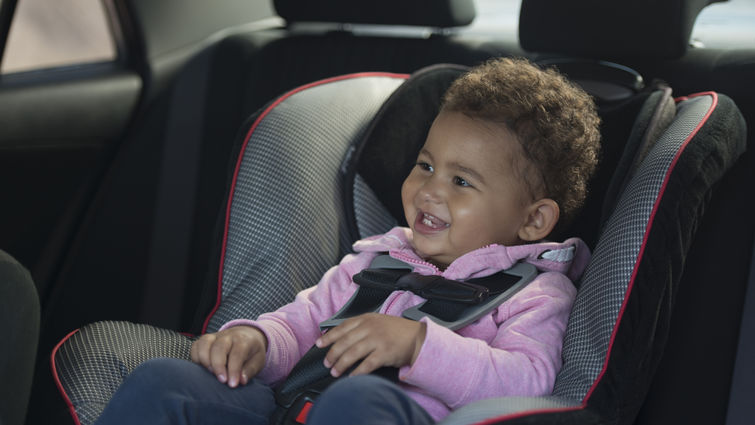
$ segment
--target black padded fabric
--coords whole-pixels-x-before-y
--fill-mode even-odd
[[[409,2],[402,0],[333,0],[323,1],[301,0],[275,0],[274,5],[277,13],[288,22],[327,22],[405,25],[437,27],[451,27],[468,25],[474,20],[475,16],[474,0],[421,0]]]
[[[454,80],[469,68],[456,65],[436,65],[419,70],[388,99],[376,116],[363,140],[354,153],[355,167],[347,171],[347,184],[353,178],[353,173],[358,173],[367,185],[374,190],[381,202],[399,224],[406,225],[401,201],[400,190],[402,184],[416,160],[417,155],[438,112],[442,95]],[[351,234],[359,237],[353,228]],[[346,193],[347,200],[352,196]]]
[[[609,0],[522,0],[519,24],[519,37],[522,47],[529,51],[556,53],[584,57],[618,60],[634,57],[653,58],[679,58],[685,53],[696,17],[700,10],[712,1],[708,0],[640,0],[629,2],[621,2]]]
[[[601,149],[598,167],[588,186],[588,193],[581,211],[567,226],[560,222],[548,238],[552,240],[563,240],[576,234],[583,239],[591,249],[595,248],[604,221],[602,215],[602,206],[606,196],[619,196],[609,192],[611,184],[617,176],[617,165],[621,160],[631,133],[635,125],[642,124],[635,121],[647,102],[651,92],[641,92],[623,101],[600,106],[597,112],[601,118]]]
[[[4,251],[0,250],[0,321],[6,328],[0,348],[0,416],[0,424],[9,425],[23,425],[30,393],[39,333],[40,317],[40,306],[35,286],[30,274],[19,262]]]
[[[749,287],[748,276],[753,270],[751,266],[755,228],[752,212],[755,208],[752,184],[755,180],[755,141],[750,137],[747,150],[717,186],[712,196],[687,257],[681,283],[678,287],[669,326],[670,334],[663,356],[635,425],[674,424],[705,424],[722,423],[727,414],[732,383],[735,378],[734,360],[740,338],[743,304]]]

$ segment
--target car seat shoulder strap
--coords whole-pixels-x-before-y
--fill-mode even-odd
[[[386,254],[379,254],[371,263],[369,268],[362,271],[353,277],[354,282],[359,286],[347,303],[333,316],[329,319],[320,323],[321,331],[337,326],[348,318],[367,313],[378,311],[387,297],[395,290],[395,282],[402,276],[412,271],[412,266],[402,261],[396,259]]]
[[[537,276],[538,272],[533,264],[523,263],[517,263],[513,267],[486,277],[474,279],[464,282],[449,280],[437,276],[429,288],[414,292],[428,300],[402,312],[403,317],[419,321],[425,316],[439,324],[452,330],[463,328],[484,316],[505,302],[523,288]],[[413,275],[422,276],[412,272],[409,277]]]
[[[532,264],[518,263],[513,267],[486,277],[462,281],[451,280],[438,275],[423,275],[412,271],[411,265],[385,254],[376,257],[368,268],[354,275],[353,280],[359,286],[352,297],[334,316],[319,324],[322,330],[334,327],[350,317],[366,313],[378,311],[388,296],[395,290],[411,291],[427,300],[403,312],[402,316],[409,319],[418,320],[427,317],[435,322],[452,330],[456,330],[473,322],[499,306],[531,281],[537,274],[537,270]]]

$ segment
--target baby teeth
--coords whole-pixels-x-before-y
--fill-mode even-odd
[[[434,224],[433,219],[437,220],[437,217],[424,213],[421,221],[424,225],[432,227],[435,227],[439,225],[435,223]],[[443,227],[449,227],[450,224],[446,223],[445,222]]]

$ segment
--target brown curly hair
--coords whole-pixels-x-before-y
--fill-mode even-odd
[[[470,70],[455,81],[447,91],[443,99],[443,110],[462,113],[474,119],[481,119],[506,126],[515,135],[522,147],[527,161],[519,169],[526,177],[525,182],[535,178],[535,183],[529,183],[529,189],[534,197],[548,197],[559,204],[562,225],[569,222],[579,210],[587,194],[587,184],[597,165],[600,147],[599,119],[593,99],[580,88],[569,81],[554,69],[542,69],[525,59],[511,58],[502,58],[489,61]]]

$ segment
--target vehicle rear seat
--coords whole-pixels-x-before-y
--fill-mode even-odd
[[[295,10],[311,2],[304,0],[277,0],[276,5],[287,22],[287,27],[233,34],[205,49],[204,53],[188,63],[178,76],[198,72],[207,94],[197,96],[205,113],[196,130],[201,132],[198,146],[197,185],[184,221],[190,224],[189,249],[181,270],[155,269],[152,228],[159,206],[155,200],[161,183],[153,181],[164,171],[163,138],[168,112],[176,107],[172,91],[158,94],[142,126],[127,140],[110,176],[110,182],[124,180],[123,176],[143,176],[141,182],[117,184],[105,183],[56,285],[66,291],[51,309],[50,318],[62,311],[81,310],[78,317],[57,323],[47,330],[47,340],[59,340],[61,335],[83,324],[104,319],[115,319],[145,322],[180,330],[196,330],[203,315],[194,316],[203,288],[214,289],[215,272],[206,268],[208,264],[219,264],[211,255],[212,238],[216,235],[215,220],[222,206],[229,158],[235,133],[244,119],[275,96],[301,84],[329,76],[362,71],[384,71],[408,73],[430,64],[443,62],[473,65],[493,56],[526,54],[536,59],[549,58],[541,52],[562,53],[557,46],[547,50],[548,43],[567,34],[550,32],[541,35],[545,43],[527,54],[515,46],[458,36],[442,30],[428,37],[364,34],[353,31],[354,26],[340,25],[346,18],[320,26],[322,20],[340,13],[348,2],[325,3],[311,15],[286,15],[285,8],[294,5]],[[728,211],[741,205],[736,200],[738,192],[733,189],[724,193],[711,207],[716,213],[702,224],[714,241],[713,228],[726,216],[742,220],[746,210]],[[175,295],[176,286],[184,294],[177,308],[139,308],[143,299],[155,299],[155,291]],[[742,291],[742,267],[738,258],[721,258],[724,269],[721,273],[733,279],[738,291]],[[452,28],[446,16],[430,14],[442,2],[432,1],[434,7],[421,9],[422,25]],[[117,241],[108,240],[109,232],[125,215],[130,215],[139,228],[121,232]],[[746,218],[748,228],[736,237],[743,256],[751,251],[752,222]],[[607,49],[583,54],[594,59],[616,58],[622,44],[612,44]],[[356,20],[366,23],[408,23],[384,21],[385,16],[370,16],[368,11],[354,11]],[[727,313],[716,323],[737,328],[735,310]],[[385,10],[398,11],[404,1],[376,2]],[[711,271],[699,270],[701,263],[689,265],[687,273],[710,277]],[[704,255],[712,248],[706,240],[692,246]],[[622,40],[625,46],[636,42],[633,31],[627,31]],[[163,279],[164,286],[143,288],[144,282],[155,283],[156,275]],[[536,34],[543,26],[535,19],[528,24]],[[586,226],[596,226],[597,218],[582,223]],[[721,343],[731,345],[732,336],[726,335]],[[745,184],[730,177],[733,188]],[[578,14],[578,8],[570,6],[568,13]],[[752,176],[741,166],[740,176]],[[472,2],[446,0],[447,4]],[[617,140],[624,140],[625,134],[616,134]],[[615,115],[616,120],[633,119]],[[172,234],[165,234],[169,244]],[[698,278],[698,285],[706,283]],[[398,17],[401,13],[387,15]]]

